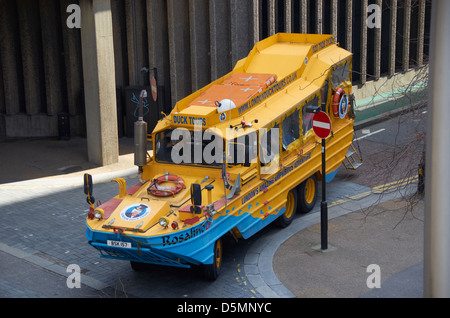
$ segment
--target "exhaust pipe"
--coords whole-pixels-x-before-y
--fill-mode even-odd
[[[140,94],[139,105],[139,113],[138,120],[134,124],[134,139],[135,145],[134,160],[134,164],[139,167],[139,183],[145,183],[142,179],[142,167],[146,165],[147,161],[147,123],[143,119],[143,98],[147,97],[147,90],[142,90]]]

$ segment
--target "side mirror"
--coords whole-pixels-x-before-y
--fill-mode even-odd
[[[191,205],[192,203],[191,209],[191,213],[197,214],[201,214],[202,212],[202,208],[200,207],[202,203],[201,185],[199,184],[192,184],[190,189],[191,199]]]
[[[84,174],[84,193],[87,195],[92,195],[93,184],[92,180],[92,176],[89,174]]]
[[[87,196],[87,203],[91,205],[95,203],[95,198],[92,196],[93,188],[92,176],[88,174],[84,174],[84,192]]]
[[[197,205],[201,205],[202,203],[201,185],[199,184],[192,184],[190,190],[191,197],[191,201],[192,205],[196,206]]]

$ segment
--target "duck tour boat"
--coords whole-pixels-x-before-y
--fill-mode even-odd
[[[207,279],[216,280],[221,269],[224,235],[230,235],[237,239],[247,239],[272,222],[286,228],[293,220],[296,212],[306,213],[312,210],[317,200],[318,180],[330,181],[343,163],[347,169],[354,169],[363,162],[353,156],[354,97],[351,91],[352,54],[338,46],[331,35],[279,33],[258,42],[246,57],[238,61],[231,72],[179,101],[169,114],[159,121],[150,135],[142,115],[142,100],[146,95],[146,90],[140,93],[141,107],[138,120],[135,124],[135,165],[139,167],[138,183],[128,189],[124,178],[116,178],[119,188],[118,195],[103,204],[96,205],[92,195],[92,175],[84,174],[84,188],[90,208],[86,222],[88,243],[99,251],[102,257],[130,261],[132,269],[139,270],[146,263],[188,268],[193,265],[202,265]],[[320,111],[330,116],[331,133],[326,139],[326,174],[322,176],[321,139],[314,134],[312,117]],[[154,151],[146,151],[150,142]]]

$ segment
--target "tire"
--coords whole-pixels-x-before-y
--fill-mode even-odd
[[[223,244],[221,239],[218,239],[215,243],[214,248],[214,252],[213,263],[211,264],[205,264],[203,265],[204,271],[204,276],[207,280],[211,281],[215,281],[218,277],[220,273],[222,261]]]
[[[285,212],[279,217],[278,217],[276,221],[278,226],[285,228],[291,224],[295,216],[295,213],[297,209],[297,192],[294,188],[293,190],[289,191],[287,197],[286,205],[285,208]]]
[[[314,207],[316,203],[317,199],[317,194],[318,184],[316,175],[314,174],[302,183],[300,184],[298,188],[299,208],[299,212],[304,214],[310,212]]]

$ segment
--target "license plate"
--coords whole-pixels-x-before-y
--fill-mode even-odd
[[[132,243],[119,241],[107,240],[107,244],[108,246],[117,247],[126,248],[130,248],[133,246],[130,244]]]

